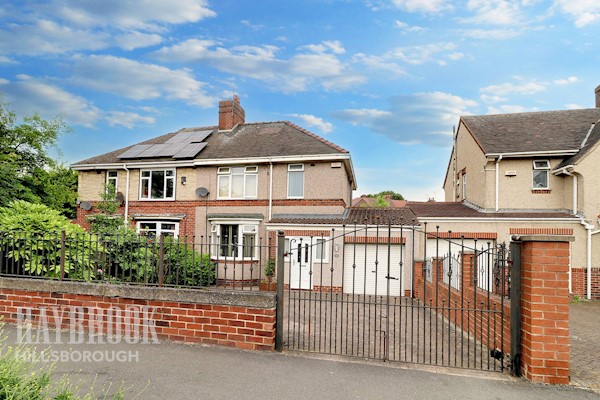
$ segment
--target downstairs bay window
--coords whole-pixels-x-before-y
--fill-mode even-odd
[[[249,259],[256,258],[258,254],[257,247],[258,242],[257,238],[258,226],[253,224],[246,224],[225,222],[223,223],[212,223],[211,228],[211,242],[213,246],[212,252],[214,257],[223,258],[240,258]]]

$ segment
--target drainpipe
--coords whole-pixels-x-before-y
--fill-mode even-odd
[[[572,177],[573,179],[573,215],[577,215],[578,203],[578,176],[570,172],[565,169],[563,172],[565,174]]]
[[[499,156],[496,160],[495,167],[495,211],[498,212],[499,210],[499,164],[502,159],[503,155],[499,155]]]
[[[129,196],[130,176],[130,171],[125,164],[124,166],[123,164],[123,168],[126,172],[126,181],[125,200],[124,221],[125,226],[128,226],[128,222],[129,202]]]
[[[272,205],[273,185],[273,164],[270,160],[269,165],[270,165],[269,178],[270,176],[269,190],[269,222],[271,221],[272,217]]]
[[[586,298],[591,301],[591,275],[592,253],[592,235],[596,233],[600,232],[600,231],[593,232],[594,226],[595,225],[587,223],[582,216],[580,223],[583,225],[587,232],[586,249],[586,269],[587,273],[586,292]]]

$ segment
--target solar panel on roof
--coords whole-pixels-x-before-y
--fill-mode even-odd
[[[180,158],[192,158],[202,151],[205,147],[206,147],[207,143],[191,143],[183,149],[177,153],[173,155],[173,158],[179,159]]]
[[[181,132],[175,135],[166,141],[166,143],[192,143],[201,142],[212,133],[212,130],[203,130],[200,131]]]
[[[153,145],[135,145],[127,150],[121,154],[116,157],[121,158],[135,158],[139,157],[139,155],[147,149]]]
[[[173,155],[167,151],[166,151],[168,147],[168,144],[155,144],[150,147],[142,152],[142,153],[137,156],[141,158],[158,157],[165,157]]]

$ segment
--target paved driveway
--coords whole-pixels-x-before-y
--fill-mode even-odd
[[[572,384],[588,388],[600,393],[600,302],[582,302],[570,305],[571,352],[571,380]]]

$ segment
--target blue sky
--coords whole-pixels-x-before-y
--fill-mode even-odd
[[[185,127],[217,124],[217,101],[239,94],[248,122],[290,120],[349,150],[358,175],[358,194],[392,189],[413,200],[443,199],[442,184],[451,146],[452,130],[461,115],[594,107],[594,89],[600,82],[600,3],[596,0],[468,0],[460,1],[438,0],[258,0],[254,1],[150,0],[26,0],[0,3],[0,92],[7,106],[22,116],[37,111],[47,119],[60,114],[74,131],[60,140],[63,162],[70,163]]]

